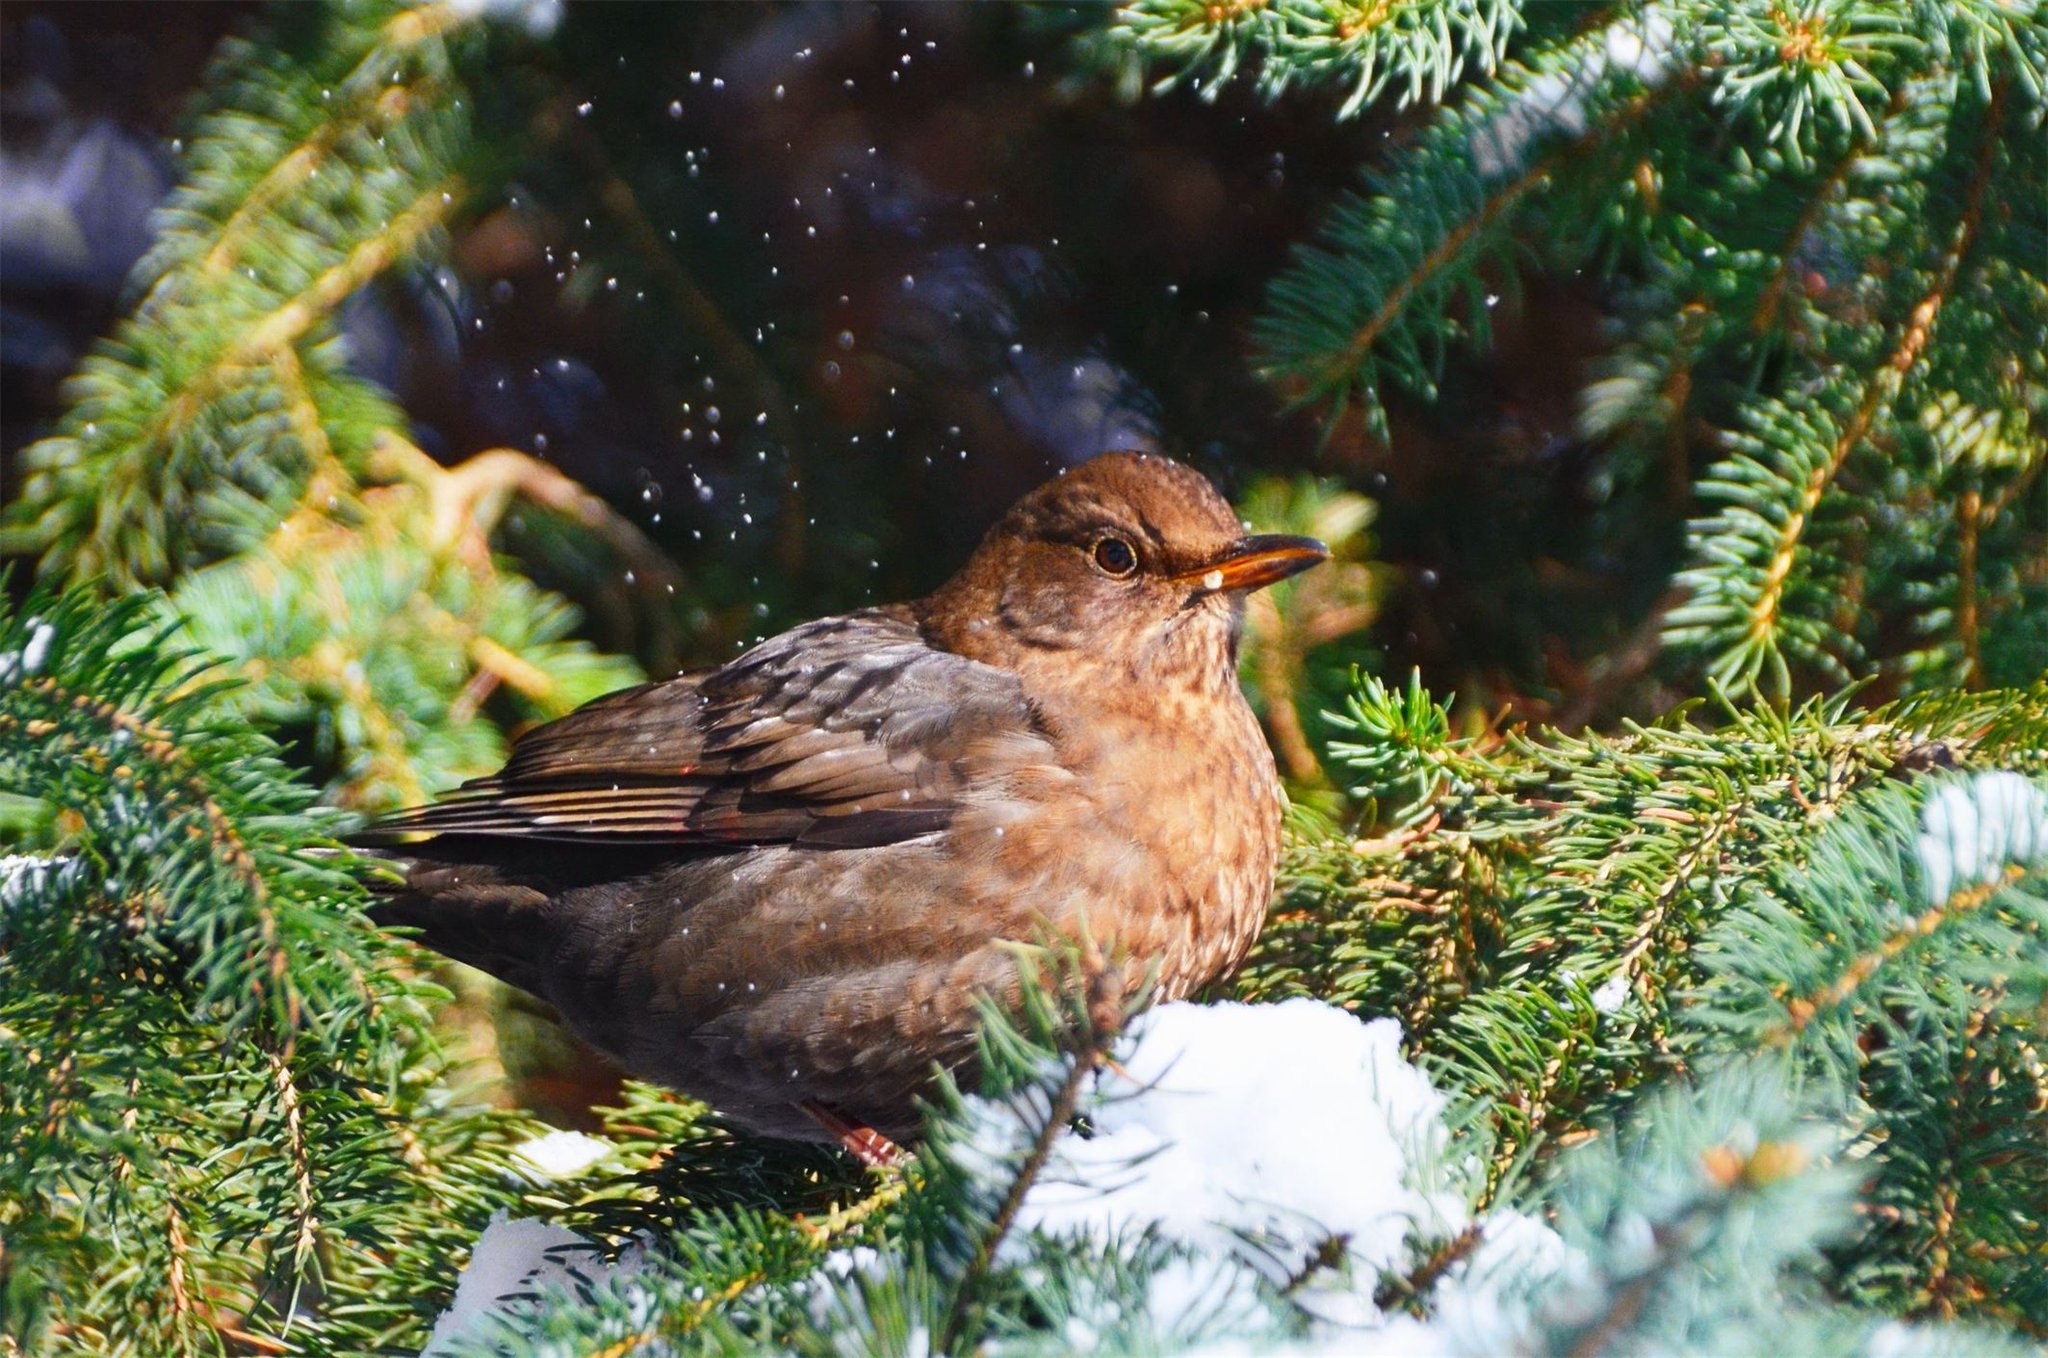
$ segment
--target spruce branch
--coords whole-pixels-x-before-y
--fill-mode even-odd
[[[1988,903],[2005,888],[2020,883],[2026,870],[2014,863],[2005,867],[1996,881],[1963,888],[1883,938],[1874,948],[1846,959],[1835,976],[1816,991],[1787,998],[1784,1019],[1761,1032],[1763,1042],[1781,1047],[1792,1042],[1816,1019],[1858,999],[1864,987],[1876,977],[1883,966],[1915,944]]]
[[[1715,100],[1766,123],[1765,136],[1784,152],[1793,168],[1803,167],[1809,143],[1830,123],[1841,136],[1873,136],[1874,122],[1864,100],[1886,94],[1878,74],[1918,40],[1905,16],[1879,7],[1836,4],[1821,0],[1788,0],[1768,7],[1727,6],[1709,15],[1703,46],[1714,64]]]
[[[1884,359],[1864,374],[1854,406],[1841,418],[1816,401],[1764,402],[1745,451],[1708,474],[1703,490],[1724,506],[1716,517],[1695,522],[1690,534],[1695,561],[1677,580],[1694,595],[1667,618],[1668,641],[1709,651],[1712,680],[1735,691],[1763,685],[1782,697],[1792,690],[1788,654],[1840,669],[1836,656],[1848,639],[1819,618],[1789,615],[1787,605],[1816,514],[1844,466],[1898,396],[1929,344],[1933,328],[1976,237],[2002,121],[2003,92],[1995,90],[1956,227],[1925,291],[1910,309]]]
[[[1140,70],[1163,71],[1152,79],[1151,90],[1161,94],[1186,84],[1210,101],[1242,73],[1250,73],[1260,96],[1275,100],[1295,88],[1339,87],[1346,93],[1334,116],[1340,120],[1353,117],[1392,90],[1396,108],[1440,100],[1468,67],[1491,73],[1524,21],[1521,5],[1503,0],[1180,0],[1134,0],[1118,7],[1108,28],[1097,37],[1111,63],[1128,64],[1133,81]]]
[[[1382,422],[1373,388],[1380,372],[1424,395],[1430,395],[1444,340],[1417,318],[1449,312],[1458,297],[1476,298],[1478,270],[1499,255],[1520,207],[1555,183],[1560,170],[1614,143],[1664,101],[1693,84],[1689,68],[1669,69],[1671,33],[1661,16],[1648,11],[1555,43],[1503,67],[1497,77],[1439,115],[1388,169],[1371,176],[1371,196],[1349,196],[1334,212],[1319,244],[1298,250],[1295,263],[1273,281],[1255,339],[1262,351],[1261,372],[1303,401],[1362,399],[1375,426]],[[1477,339],[1485,334],[1484,309],[1467,309],[1465,325]]]
[[[338,484],[360,474],[374,431],[400,422],[379,393],[348,371],[333,337],[335,309],[372,279],[419,256],[467,195],[461,168],[468,131],[447,48],[476,15],[444,4],[421,13],[376,6],[334,14],[327,44],[289,55],[238,39],[225,45],[210,76],[220,101],[199,119],[187,158],[188,174],[163,213],[164,230],[134,275],[141,303],[71,382],[72,406],[56,434],[27,450],[23,492],[6,513],[5,541],[10,550],[40,552],[43,572],[121,584],[166,581],[177,571],[251,545],[314,480]]]
[[[112,1353],[211,1352],[230,1344],[262,1351],[356,1352],[395,1332],[446,1282],[439,1263],[491,1209],[517,1200],[504,1178],[506,1141],[519,1119],[450,1103],[425,1015],[433,990],[402,971],[399,948],[369,928],[360,889],[326,833],[335,821],[285,774],[270,743],[222,718],[218,692],[187,682],[195,666],[153,625],[146,597],[114,602],[44,590],[0,611],[0,788],[49,806],[55,837],[36,859],[11,858],[0,891],[0,1217],[11,1242],[5,1328],[35,1341],[65,1332]]]

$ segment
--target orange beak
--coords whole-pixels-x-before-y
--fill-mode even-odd
[[[1303,536],[1267,534],[1246,537],[1210,565],[1176,575],[1175,580],[1212,593],[1221,591],[1242,592],[1259,589],[1309,569],[1327,559],[1330,552],[1320,540]]]

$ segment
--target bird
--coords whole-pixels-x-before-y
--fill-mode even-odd
[[[1109,452],[1061,472],[1024,496],[995,523],[959,571],[925,598],[818,619],[762,641],[722,666],[621,690],[517,736],[503,768],[377,826],[405,874],[374,916],[549,1003],[571,1029],[626,1070],[701,1099],[737,1126],[768,1137],[841,1143],[871,1163],[889,1163],[920,1131],[920,1107],[943,1069],[972,1084],[981,1002],[1020,1003],[1019,944],[1061,936],[1116,949],[1156,1003],[1176,999],[1236,969],[1260,930],[1272,891],[1285,800],[1271,751],[1236,677],[1246,595],[1324,561],[1328,550],[1313,538],[1248,533],[1214,485],[1193,468],[1155,453]]]

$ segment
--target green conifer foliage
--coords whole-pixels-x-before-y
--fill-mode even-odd
[[[286,1337],[303,1352],[368,1352],[414,1332],[446,1287],[444,1260],[464,1248],[490,1212],[521,1200],[507,1150],[526,1122],[455,1098],[429,1022],[442,993],[401,967],[402,948],[370,927],[353,865],[329,836],[337,822],[288,771],[269,741],[221,712],[208,689],[183,683],[191,663],[156,637],[142,597],[106,606],[78,593],[40,596],[0,617],[0,789],[33,802],[48,827],[48,847],[6,858],[0,890],[0,1330],[9,1351],[166,1355],[240,1350],[246,1336]]]
[[[1103,40],[1171,83],[1196,69],[1219,82],[1247,63],[1269,97],[1324,76],[1368,35],[1405,55],[1374,57],[1357,88],[1434,95],[1463,62],[1482,71],[1428,114],[1272,283],[1259,336],[1262,369],[1286,392],[1339,418],[1351,407],[1384,439],[1384,388],[1434,400],[1445,365],[1489,342],[1489,312],[1525,269],[1598,281],[1620,342],[1586,377],[1581,428],[1608,456],[1614,486],[1691,482],[1697,502],[1662,639],[1730,691],[1756,687],[1782,697],[1874,670],[1902,688],[2027,682],[2041,669],[2047,510],[2040,471],[2048,455],[2048,135],[2048,19],[2036,3],[1674,2],[1609,6],[1420,4],[1129,5]],[[1529,41],[1498,45],[1528,22]]]
[[[503,449],[440,467],[410,443],[405,414],[344,361],[336,309],[379,276],[435,260],[444,230],[516,151],[470,121],[493,4],[285,6],[222,52],[131,316],[83,368],[57,434],[29,451],[4,542],[38,558],[45,583],[0,613],[0,1352],[417,1354],[495,1211],[574,1228],[597,1252],[575,1283],[450,1339],[436,1354],[1347,1352],[1373,1338],[1456,1349],[1482,1283],[1503,1343],[1531,1354],[1749,1351],[2016,1355],[2048,1331],[2048,449],[2047,20],[2028,0],[1691,0],[1564,7],[1499,0],[1140,0],[1102,13],[1074,63],[1212,97],[1234,78],[1329,114],[1406,109],[1407,126],[1271,286],[1254,360],[1290,397],[1385,433],[1384,391],[1432,400],[1523,271],[1586,272],[1615,322],[1612,348],[1585,375],[1580,419],[1622,507],[1681,486],[1692,501],[1675,604],[1646,621],[1699,701],[1605,734],[1504,725],[1359,665],[1383,596],[1367,535],[1376,507],[1335,477],[1264,481],[1241,507],[1261,527],[1326,536],[1337,560],[1258,601],[1244,671],[1295,787],[1279,900],[1247,967],[1211,1000],[1313,1000],[1400,1023],[1399,1046],[1452,1101],[1401,1184],[1434,1204],[1370,1267],[1334,1234],[1280,1268],[1273,1234],[1190,1241],[1148,1221],[1108,1234],[1038,1229],[1030,1204],[1112,1117],[1139,1022],[1078,950],[1036,949],[1020,1013],[986,1012],[979,1093],[943,1086],[909,1167],[870,1176],[834,1152],[748,1141],[674,1094],[628,1083],[586,1164],[548,1168],[528,1115],[490,1108],[432,1036],[443,994],[364,912],[378,868],[335,842],[351,811],[417,799],[498,761],[508,725],[561,712],[638,674],[574,638],[574,611],[492,550],[510,503],[533,505],[653,583],[677,577],[620,517],[553,469]],[[1380,1327],[1344,1331],[1316,1310],[1337,1296]]]
[[[451,4],[374,4],[285,8],[259,36],[228,40],[215,60],[184,156],[185,178],[162,213],[156,244],[134,270],[135,310],[70,381],[70,407],[57,433],[24,452],[25,483],[0,518],[0,549],[37,554],[41,573],[114,591],[164,584],[190,638],[251,684],[228,701],[306,735],[338,802],[375,809],[407,804],[496,767],[505,749],[499,721],[552,716],[640,677],[633,663],[567,639],[577,611],[491,556],[489,536],[514,495],[561,515],[604,556],[621,556],[654,586],[675,576],[633,527],[560,474],[510,450],[485,451],[453,471],[438,466],[407,442],[408,421],[380,388],[350,368],[336,318],[343,304],[390,271],[423,266],[442,252],[444,225],[469,201],[477,171],[465,74],[485,48],[477,8]]]

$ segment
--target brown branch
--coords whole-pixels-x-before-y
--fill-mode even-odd
[[[147,455],[167,442],[174,431],[192,422],[202,407],[242,369],[270,362],[278,349],[294,344],[324,315],[414,247],[422,237],[441,223],[461,193],[460,181],[451,180],[431,188],[377,232],[359,243],[346,258],[317,277],[305,290],[248,327],[211,361],[198,369],[167,400],[136,442],[135,454],[116,463],[110,474],[132,482],[157,473],[164,463]]]
[[[1484,1240],[1484,1224],[1476,1218],[1448,1240],[1439,1245],[1401,1276],[1383,1281],[1374,1293],[1374,1305],[1384,1312],[1406,1300],[1423,1298],[1449,1269],[1470,1256]]]
[[[1877,947],[1852,959],[1833,982],[1787,1003],[1787,1018],[1763,1034],[1763,1044],[1784,1047],[1822,1013],[1848,1001],[1886,964],[1919,939],[1931,935],[1944,924],[1976,910],[2003,889],[2023,878],[2026,869],[2017,864],[2009,864],[1995,880],[1955,891],[1944,900],[1891,933]]]
[[[1759,334],[1767,332],[1787,291],[1792,268],[1799,255],[1800,244],[1813,229],[1836,190],[1844,183],[1855,166],[1868,152],[1874,138],[1872,134],[1859,129],[1844,154],[1818,183],[1777,251],[1778,263],[1760,295],[1758,305],[1751,319],[1752,329]],[[1906,86],[1902,83],[1893,93],[1889,107],[1884,116],[1888,120],[1903,112],[1908,103]]]
[[[1504,1136],[1502,1145],[1496,1152],[1490,1165],[1482,1202],[1489,1202],[1504,1180],[1509,1168],[1524,1148],[1540,1137],[1552,1109],[1550,1099],[1568,1062],[1575,1057],[1576,1041],[1568,1037],[1546,1064],[1535,1086],[1522,1101],[1526,1112],[1527,1128],[1518,1146]]]
[[[228,271],[235,263],[244,239],[255,230],[257,219],[285,196],[315,175],[343,136],[360,128],[372,135],[402,120],[422,97],[432,98],[438,82],[427,80],[416,83],[374,87],[368,114],[360,123],[337,115],[325,118],[307,138],[280,159],[256,181],[218,230],[215,243],[200,263],[205,273],[217,276]],[[372,59],[389,61],[389,49],[383,49]]]
[[[420,240],[444,221],[464,189],[459,179],[451,179],[428,189],[380,230],[357,244],[347,257],[321,274],[303,291],[246,331],[207,372],[258,361],[282,345],[294,343],[319,319],[414,248]]]
[[[1748,635],[1753,642],[1763,642],[1775,629],[1794,559],[1813,511],[1855,447],[1866,438],[1879,412],[1897,392],[1925,349],[1933,326],[1977,232],[2001,122],[2005,86],[1995,87],[1977,164],[1952,243],[1930,288],[1913,308],[1888,361],[1870,378],[1857,408],[1842,429],[1827,460],[1813,470],[1801,492],[1797,508],[1784,523],[1764,575],[1764,585],[1750,611]]]
[[[503,518],[508,500],[515,494],[565,518],[591,533],[627,563],[635,586],[664,601],[675,596],[683,580],[674,563],[636,524],[559,469],[515,449],[501,448],[478,452],[452,468],[444,468],[391,430],[379,435],[377,454],[380,463],[394,475],[425,488],[429,498],[433,540],[443,550],[454,550],[479,572],[490,569],[489,534]],[[648,643],[658,656],[672,663],[677,647],[673,617],[668,609],[657,607],[649,611],[655,627]],[[520,688],[508,672],[498,676]]]
[[[1326,390],[1340,385],[1361,366],[1375,343],[1431,278],[1448,267],[1477,235],[1512,209],[1528,192],[1542,184],[1562,166],[1584,156],[1587,147],[1634,123],[1670,91],[1690,86],[1694,78],[1678,72],[1663,85],[1636,96],[1620,105],[1609,118],[1534,162],[1528,169],[1490,193],[1477,212],[1453,227],[1383,299],[1380,305],[1324,368],[1318,386]]]
[[[1964,687],[1977,691],[1985,685],[1981,649],[1978,592],[1978,551],[1982,504],[1980,492],[1973,488],[1961,494],[1956,511],[1959,542],[1958,590],[1956,626],[1965,659]]]
[[[1265,723],[1284,771],[1289,778],[1300,783],[1323,784],[1323,771],[1309,741],[1296,704],[1300,656],[1279,606],[1267,595],[1259,595],[1251,603],[1258,611],[1252,630],[1262,638],[1253,659],[1265,711]]]
[[[1698,840],[1680,856],[1668,878],[1654,897],[1633,938],[1618,960],[1618,968],[1632,990],[1642,961],[1668,916],[1673,903],[1677,901],[1703,861],[1717,852],[1722,839],[1734,829],[1748,805],[1744,799],[1726,806]]]
[[[1101,1064],[1110,1032],[1096,1032],[1074,1054],[1073,1064],[1055,1091],[1044,1120],[999,1205],[983,1232],[973,1255],[961,1275],[932,1352],[939,1354],[954,1353],[975,1295],[993,1263],[995,1252],[1008,1234],[1028,1192],[1050,1159],[1053,1145],[1072,1119],[1084,1084]]]
[[[174,1319],[182,1332],[195,1316],[195,1307],[189,1288],[187,1269],[188,1250],[182,1216],[173,1200],[166,1205],[166,1241],[169,1263],[166,1282],[170,1295]]]
[[[302,1270],[316,1244],[318,1224],[314,1209],[314,1190],[310,1160],[304,1134],[300,1096],[289,1067],[281,1056],[272,1054],[269,1058],[284,1117],[288,1151],[292,1162],[298,1221],[293,1248],[294,1268]]]
[[[1597,1358],[1608,1351],[1608,1343],[1635,1321],[1648,1301],[1656,1275],[1647,1271],[1632,1280],[1618,1291],[1613,1302],[1595,1324],[1588,1328],[1577,1343],[1568,1350],[1569,1358]]]

